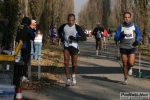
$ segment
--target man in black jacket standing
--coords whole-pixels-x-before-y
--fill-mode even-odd
[[[72,85],[76,84],[76,80],[75,76],[77,64],[78,53],[79,51],[78,41],[86,41],[86,36],[84,32],[81,28],[81,27],[75,24],[75,15],[73,14],[69,14],[68,17],[68,22],[67,24],[63,24],[58,30],[59,37],[61,40],[61,41],[64,45],[64,52],[63,50],[64,56],[64,62],[66,75],[67,79],[66,86],[70,86],[71,84],[70,78],[69,63],[70,57],[71,55],[72,67]]]
[[[28,26],[32,23],[31,22],[30,18],[26,17],[24,17],[23,19],[22,17],[22,22],[18,27],[16,39],[16,42],[20,42],[18,41],[21,40],[23,41],[23,45],[21,49],[21,55],[23,62],[24,60],[24,65],[19,68],[20,74],[21,74],[20,76],[22,81],[25,82],[29,82],[28,78],[27,77],[27,73],[28,63],[30,59],[31,45],[30,40],[34,40],[35,36],[33,29],[29,27],[31,26]]]

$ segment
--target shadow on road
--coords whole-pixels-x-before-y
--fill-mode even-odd
[[[94,76],[90,76],[82,75],[81,74],[82,78],[88,79],[92,79],[101,81],[105,81],[115,83],[119,83],[121,81],[111,80],[106,77]]]

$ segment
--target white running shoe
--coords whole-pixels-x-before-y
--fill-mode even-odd
[[[74,73],[72,76],[72,85],[75,85],[76,84],[76,80],[75,75]]]
[[[79,55],[80,51],[80,49],[78,52]]]
[[[70,86],[70,82],[71,84],[70,79],[67,79],[66,84],[64,85],[69,86]]]
[[[123,85],[128,85],[128,82],[126,78],[123,83]]]
[[[132,67],[129,67],[128,74],[128,75],[132,75]]]
[[[24,76],[22,78],[22,82],[29,82],[28,78]]]
[[[100,49],[98,54],[101,55],[101,51]]]
[[[98,50],[96,50],[96,55],[98,55]]]

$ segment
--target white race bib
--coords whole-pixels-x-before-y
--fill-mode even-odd
[[[125,39],[133,39],[134,37],[134,35],[133,30],[124,30],[124,31],[125,36],[126,34]]]
[[[68,45],[72,45],[73,41],[71,39],[69,42],[68,40]]]
[[[97,38],[100,38],[101,36],[101,34],[99,30],[97,33]]]
[[[70,41],[65,41],[65,45],[64,43],[65,47],[67,47],[72,46],[76,48],[78,48],[78,44],[77,41],[73,40],[68,40]]]

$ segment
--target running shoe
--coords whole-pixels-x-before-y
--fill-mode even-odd
[[[128,85],[128,81],[127,78],[126,78],[123,83],[123,85]]]
[[[96,50],[96,55],[98,55],[98,50]]]
[[[101,51],[100,49],[98,54],[101,55]]]
[[[70,79],[67,79],[65,86],[66,84],[66,86],[70,86]]]
[[[132,75],[132,67],[128,67],[128,75]]]
[[[80,51],[80,49],[78,52],[79,55]]]
[[[76,84],[76,80],[75,75],[74,73],[72,76],[72,85],[75,85]]]
[[[22,82],[29,82],[28,78],[24,76],[22,78]]]

